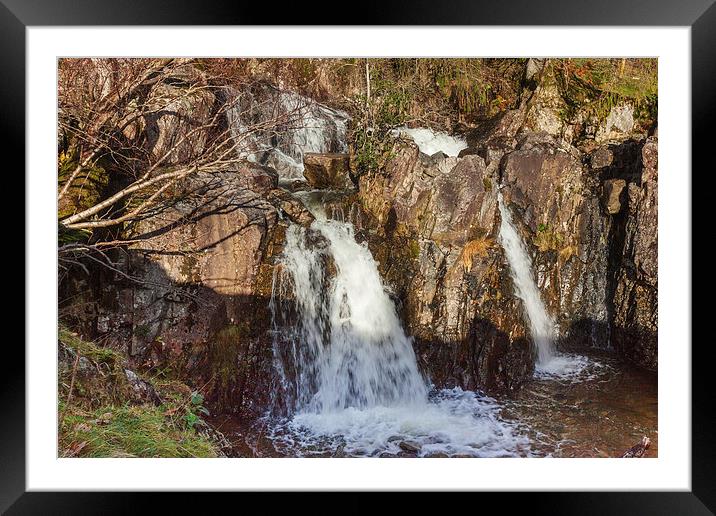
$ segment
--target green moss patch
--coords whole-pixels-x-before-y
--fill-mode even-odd
[[[658,90],[658,65],[656,59],[628,59],[624,58],[606,59],[588,58],[584,59],[556,59],[551,61],[554,75],[561,93],[567,104],[566,117],[573,117],[578,111],[593,116],[602,121],[606,119],[612,108],[620,104],[629,103],[635,107],[635,118],[643,123],[655,122],[657,118]]]

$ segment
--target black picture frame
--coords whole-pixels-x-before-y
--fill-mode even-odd
[[[25,30],[27,26],[102,25],[280,25],[286,24],[333,25],[478,25],[665,26],[691,26],[692,94],[692,180],[696,170],[713,171],[711,148],[714,142],[716,57],[716,6],[713,0],[601,0],[521,0],[479,1],[461,0],[441,5],[425,0],[409,2],[386,0],[356,4],[350,13],[339,15],[334,6],[310,7],[303,3],[272,3],[269,10],[264,2],[165,0],[124,1],[106,0],[0,0],[0,53],[2,57],[0,130],[4,149],[14,149],[19,161],[15,170],[24,170],[24,153],[16,150],[25,148]],[[499,503],[520,504],[534,513],[565,514],[712,514],[716,509],[716,455],[713,436],[714,402],[707,375],[709,343],[708,339],[692,347],[692,492],[604,493],[510,493],[508,502],[503,494],[471,494],[483,499],[501,497]],[[111,493],[49,493],[25,492],[25,354],[20,346],[14,344],[14,350],[5,350],[0,393],[3,419],[0,429],[0,509],[11,514],[39,514],[122,513],[148,507],[147,494]],[[180,504],[184,510],[207,510],[206,501],[187,492],[162,496],[162,503]],[[374,504],[361,497],[343,506],[354,512],[368,512]],[[271,496],[272,510],[277,510],[285,498]],[[261,502],[241,495],[245,509]],[[423,504],[421,495],[413,495],[412,503]],[[467,502],[475,507],[483,503],[480,499]],[[22,182],[18,187],[30,195]],[[692,206],[698,206],[697,199],[692,197]],[[33,271],[25,269],[26,278]]]

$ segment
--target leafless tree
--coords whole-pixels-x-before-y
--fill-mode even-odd
[[[290,110],[264,110],[270,114],[242,124],[240,130],[230,123],[237,109],[241,109],[242,91],[249,89],[251,84],[237,84],[237,77],[232,77],[230,82],[219,74],[221,67],[211,67],[211,73],[202,70],[198,63],[188,59],[64,59],[59,62],[58,107],[58,201],[60,208],[60,231],[81,231],[104,235],[79,243],[72,241],[59,247],[61,265],[79,265],[79,256],[128,243],[120,232],[125,224],[140,220],[169,199],[186,191],[181,184],[198,172],[213,172],[230,169],[246,158],[250,142],[255,135],[269,133],[298,122],[306,106],[296,106]],[[92,188],[92,174],[100,167],[103,171],[107,186],[102,193],[87,201],[86,192]],[[107,263],[106,255],[99,253],[94,257]]]

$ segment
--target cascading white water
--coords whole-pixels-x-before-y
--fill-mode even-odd
[[[536,367],[546,366],[554,357],[553,343],[554,335],[554,322],[547,312],[542,300],[532,272],[532,263],[528,251],[512,221],[511,215],[504,203],[501,193],[498,191],[498,205],[501,218],[499,233],[499,240],[505,252],[510,268],[517,296],[522,300],[526,316],[535,345],[537,356]]]
[[[427,389],[418,369],[410,340],[403,332],[392,302],[384,290],[374,261],[368,249],[355,241],[352,225],[332,220],[317,220],[311,228],[314,238],[324,238],[324,242],[313,245],[304,228],[293,224],[287,232],[287,243],[282,266],[291,276],[296,307],[300,319],[295,328],[302,350],[296,352],[302,358],[300,366],[307,366],[295,378],[296,408],[321,413],[345,409],[349,407],[360,408],[414,403],[426,399]],[[325,276],[328,258],[337,271],[331,280]]]
[[[324,210],[314,206],[313,211],[317,218],[309,229],[294,225],[290,226],[274,293],[274,351],[285,392],[283,397],[289,416],[273,424],[271,435],[277,448],[288,447],[292,454],[321,454],[341,447],[349,455],[397,454],[402,441],[412,441],[419,449],[419,455],[438,453],[478,456],[530,455],[528,440],[517,433],[514,425],[500,419],[500,407],[493,399],[460,389],[432,391],[419,371],[411,341],[402,328],[393,303],[384,289],[376,263],[367,247],[356,242],[353,227],[350,223],[325,218]]]
[[[282,179],[303,179],[303,153],[347,152],[346,135],[349,117],[347,113],[329,107],[293,92],[278,90],[267,86],[258,91],[237,92],[239,102],[228,114],[234,136],[242,140],[238,154],[243,158],[273,167]]]
[[[452,136],[446,133],[440,132],[436,132],[428,128],[408,128],[402,127],[395,130],[395,134],[404,134],[413,139],[421,152],[430,156],[438,152],[444,152],[447,156],[456,157],[464,149],[468,147],[466,140],[458,136]]]
[[[529,253],[512,220],[511,213],[504,203],[501,192],[498,192],[498,205],[501,218],[499,233],[499,239],[508,261],[516,293],[523,303],[525,314],[535,346],[536,355],[535,372],[536,377],[549,378],[577,379],[590,364],[585,356],[570,354],[557,354],[554,349],[554,322],[546,310],[532,272],[533,268]]]

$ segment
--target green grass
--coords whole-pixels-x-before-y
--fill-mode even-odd
[[[58,380],[59,398],[59,444],[60,456],[69,457],[214,457],[218,454],[216,444],[201,432],[201,416],[207,413],[203,406],[203,397],[178,380],[163,378],[149,379],[164,403],[159,406],[149,403],[138,403],[124,372],[126,357],[118,351],[81,338],[66,327],[59,326],[59,339],[65,346],[90,362],[89,368],[72,376],[73,360],[68,369],[61,370]],[[71,402],[67,405],[70,384],[72,388]]]
[[[101,346],[93,342],[85,340],[80,337],[66,327],[59,326],[59,340],[74,351],[78,351],[81,355],[86,357],[97,364],[101,364],[113,367],[120,365],[124,357],[121,353],[111,348]]]
[[[629,59],[623,58],[599,59],[590,58],[586,59],[556,59],[551,61],[555,78],[562,95],[568,106],[567,117],[572,116],[580,111],[596,116],[599,120],[605,120],[613,106],[623,103],[629,103],[634,106],[636,119],[646,123],[655,121],[657,117],[658,93],[658,63],[656,59]]]
[[[168,458],[189,457],[217,457],[216,449],[213,443],[191,428],[186,427],[181,419],[176,420],[171,417],[171,408],[164,405],[158,407],[143,405],[104,406],[92,412],[85,412],[77,408],[70,408],[64,416],[60,426],[60,445],[61,455],[68,456],[75,456],[86,457],[162,457]],[[60,403],[60,414],[64,412],[64,403]]]

